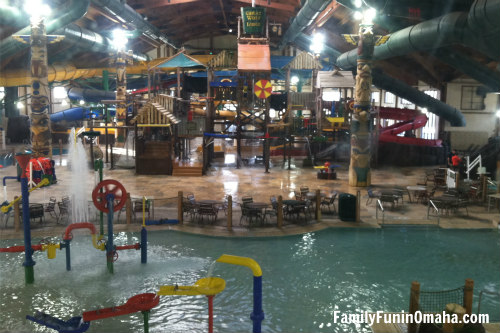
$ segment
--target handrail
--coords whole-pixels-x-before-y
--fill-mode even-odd
[[[384,225],[385,221],[385,211],[383,206],[380,200],[381,199],[377,199],[378,206],[377,204],[376,209],[376,218],[378,222],[378,210],[380,209],[382,212],[382,225]]]
[[[482,163],[481,154],[479,154],[474,160],[473,162],[470,162],[470,156],[466,156],[467,166],[467,171],[466,169],[467,176],[467,180],[471,179],[470,178],[469,175],[472,168],[479,164],[479,167],[482,167]]]
[[[481,302],[483,294],[489,295],[492,296],[500,296],[500,291],[496,292],[489,291],[485,290],[481,290],[479,294],[477,310],[477,314],[480,314],[480,310]]]
[[[432,204],[432,206],[436,212],[437,215],[438,225],[440,224],[440,217],[439,210],[433,202],[433,201],[429,199],[429,201],[427,213],[427,219],[429,219],[429,211],[431,206]]]

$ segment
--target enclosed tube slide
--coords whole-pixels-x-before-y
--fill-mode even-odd
[[[424,127],[427,124],[428,117],[415,110],[393,108],[381,107],[380,110],[380,117],[386,119],[402,120],[403,121],[390,126],[381,128],[379,138],[379,142],[392,142],[402,144],[425,146],[441,146],[442,140],[432,140],[409,137],[400,137],[398,134],[408,131]]]

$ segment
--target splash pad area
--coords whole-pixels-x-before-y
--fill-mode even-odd
[[[66,271],[64,254],[59,250],[55,259],[49,261],[43,253],[35,253],[35,284],[26,286],[23,277],[23,253],[3,254],[0,264],[1,303],[0,310],[1,332],[55,332],[25,319],[26,315],[33,315],[37,310],[65,320],[91,310],[123,304],[135,294],[157,292],[162,285],[190,285],[207,276],[213,266],[211,275],[226,279],[226,289],[214,298],[214,327],[216,332],[252,332],[252,323],[249,317],[252,307],[252,275],[248,268],[212,263],[223,253],[252,257],[261,265],[263,274],[263,307],[265,315],[261,331],[270,332],[355,332],[370,332],[367,325],[356,327],[333,323],[333,311],[337,310],[349,313],[360,311],[408,311],[410,283],[414,280],[420,281],[424,290],[443,290],[462,285],[465,278],[471,278],[475,281],[473,313],[477,308],[478,293],[482,290],[494,291],[500,289],[500,235],[494,231],[474,231],[398,228],[380,230],[349,230],[333,229],[296,236],[260,239],[233,239],[196,236],[170,231],[157,231],[149,233],[148,264],[140,264],[140,251],[122,251],[116,264],[114,276],[107,272],[105,256],[93,248],[89,234],[76,234],[72,242],[72,271]],[[162,296],[158,306],[152,309],[150,316],[150,332],[168,332],[207,331],[207,300],[205,296],[182,297],[176,296]],[[141,312],[93,322],[88,332],[142,332],[143,322]],[[497,300],[482,300],[481,313],[490,313],[491,320],[498,319],[500,304]],[[119,233],[113,238],[116,245],[139,243],[140,234]],[[0,247],[21,245],[23,241],[1,240]]]

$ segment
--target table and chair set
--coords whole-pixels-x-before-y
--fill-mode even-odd
[[[200,223],[204,223],[206,218],[207,223],[214,224],[218,217],[219,212],[223,210],[225,214],[227,214],[228,204],[228,200],[227,195],[224,201],[218,200],[206,199],[200,200],[196,200],[194,194],[190,193],[183,200],[183,214],[190,216],[191,220]]]

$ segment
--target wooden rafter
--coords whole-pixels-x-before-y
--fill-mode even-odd
[[[291,13],[295,12],[297,6],[295,6],[288,4],[278,2],[275,0],[270,1],[268,0],[255,0],[255,4],[259,6],[276,9],[284,11]],[[245,3],[247,4],[252,3],[252,0],[235,0],[235,2]]]
[[[137,9],[135,10],[140,13],[146,12],[146,11],[151,9],[169,6],[178,5],[196,2],[200,2],[204,0],[154,0],[152,1],[147,1],[145,4],[141,2],[137,2],[132,6]]]

